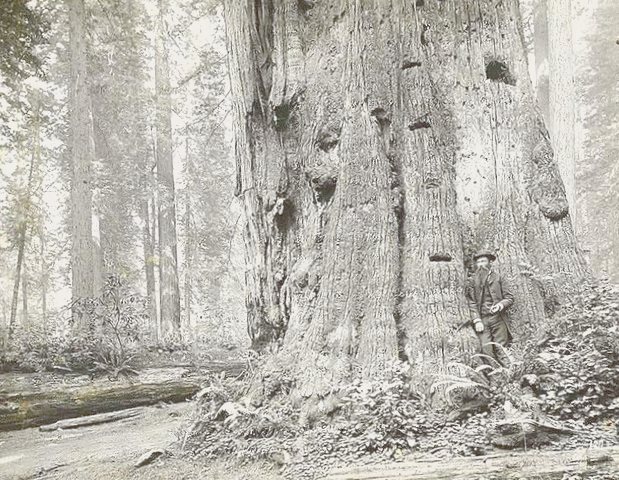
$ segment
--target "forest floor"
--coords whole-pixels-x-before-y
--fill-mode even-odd
[[[283,478],[275,466],[264,463],[239,464],[231,460],[220,460],[207,463],[199,458],[181,455],[178,448],[179,435],[193,406],[192,402],[141,408],[139,416],[111,423],[55,432],[42,432],[36,429],[0,433],[0,480],[46,479],[51,480],[145,480],[149,479],[190,480],[279,480]],[[440,459],[429,456],[404,458],[401,462],[372,465],[350,465],[337,467],[326,477],[330,480],[408,479],[413,480],[446,479],[550,479],[619,478],[619,447],[555,452],[551,451],[507,452],[477,457],[457,457],[453,459]],[[162,450],[166,453],[151,464],[136,468],[135,463],[145,454],[153,450]]]
[[[207,464],[196,459],[181,458],[174,446],[179,431],[183,426],[192,403],[186,402],[180,404],[141,408],[139,416],[110,423],[53,432],[42,432],[35,428],[0,433],[0,480],[48,479],[61,480],[129,480],[164,479],[179,480],[204,479],[239,480],[243,478],[259,480],[271,480],[280,478],[271,472],[267,465],[259,464],[246,467],[233,466],[225,461]],[[157,449],[166,451],[166,455],[151,465],[136,468],[135,464],[142,455]]]

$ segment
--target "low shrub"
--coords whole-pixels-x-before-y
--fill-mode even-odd
[[[146,317],[147,313],[145,300],[141,297],[133,294],[124,286],[118,277],[109,276],[99,297],[79,300],[73,306],[74,311],[79,315],[85,316],[89,328],[83,330],[75,329],[69,333],[50,333],[42,326],[32,325],[16,328],[9,347],[5,352],[1,360],[6,368],[10,367],[25,371],[48,371],[88,373],[93,375],[105,374],[114,379],[121,375],[131,375],[135,373],[131,366],[133,358],[138,350],[140,332],[139,325]]]

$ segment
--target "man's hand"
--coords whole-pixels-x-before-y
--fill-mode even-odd
[[[473,320],[474,327],[476,332],[479,333],[483,332],[484,330],[484,326],[481,320],[482,319],[476,318],[478,319]]]
[[[497,303],[490,308],[491,313],[496,313],[502,311],[504,307],[503,304],[499,303]]]

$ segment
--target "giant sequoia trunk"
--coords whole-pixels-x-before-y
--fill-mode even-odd
[[[491,248],[499,257],[497,268],[512,286],[517,300],[510,314],[517,332],[540,321],[586,270],[572,231],[565,192],[528,75],[517,1],[447,0],[343,0],[329,3],[298,0],[228,1],[226,7],[232,93],[234,98],[238,191],[246,212],[247,304],[249,331],[254,348],[295,352],[302,388],[320,394],[331,382],[354,374],[373,375],[403,356],[425,371],[440,371],[452,353],[471,346],[472,332],[454,333],[454,327],[470,319],[462,296],[469,259],[477,248]]]

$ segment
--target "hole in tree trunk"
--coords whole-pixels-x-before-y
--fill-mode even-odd
[[[314,189],[316,193],[316,197],[319,202],[326,203],[333,197],[337,183],[336,178],[329,178],[327,179],[313,179],[312,182]]]
[[[298,6],[299,10],[303,13],[307,13],[306,12],[314,7],[315,0],[298,0]]]
[[[286,128],[289,120],[292,109],[289,104],[284,104],[276,106],[273,110],[274,114],[274,122],[276,130],[280,131]]]
[[[389,125],[390,121],[388,113],[382,108],[378,107],[379,108],[375,108],[371,111],[371,115],[376,119],[380,126],[382,128]]]
[[[446,253],[437,253],[430,255],[430,257],[429,258],[431,262],[451,262],[452,260],[452,256]]]
[[[491,80],[504,83],[513,86],[517,83],[506,64],[500,61],[496,60],[491,60],[486,62],[486,77]]]
[[[341,127],[328,126],[330,127],[323,128],[319,133],[316,140],[316,145],[323,151],[327,153],[337,146],[339,142],[339,138],[341,130]]]
[[[416,120],[408,126],[409,130],[413,131],[419,129],[430,128],[431,126],[428,120]]]
[[[414,61],[406,60],[402,62],[401,69],[404,70],[409,69],[415,67],[419,67],[423,64],[419,61]]]
[[[425,2],[423,1],[425,0],[416,0],[415,6],[416,5],[418,7],[423,7]]]
[[[326,203],[330,201],[334,194],[337,184],[337,171],[335,167],[331,167],[324,165],[317,165],[309,169],[306,174],[309,179],[317,201],[321,203]]]

